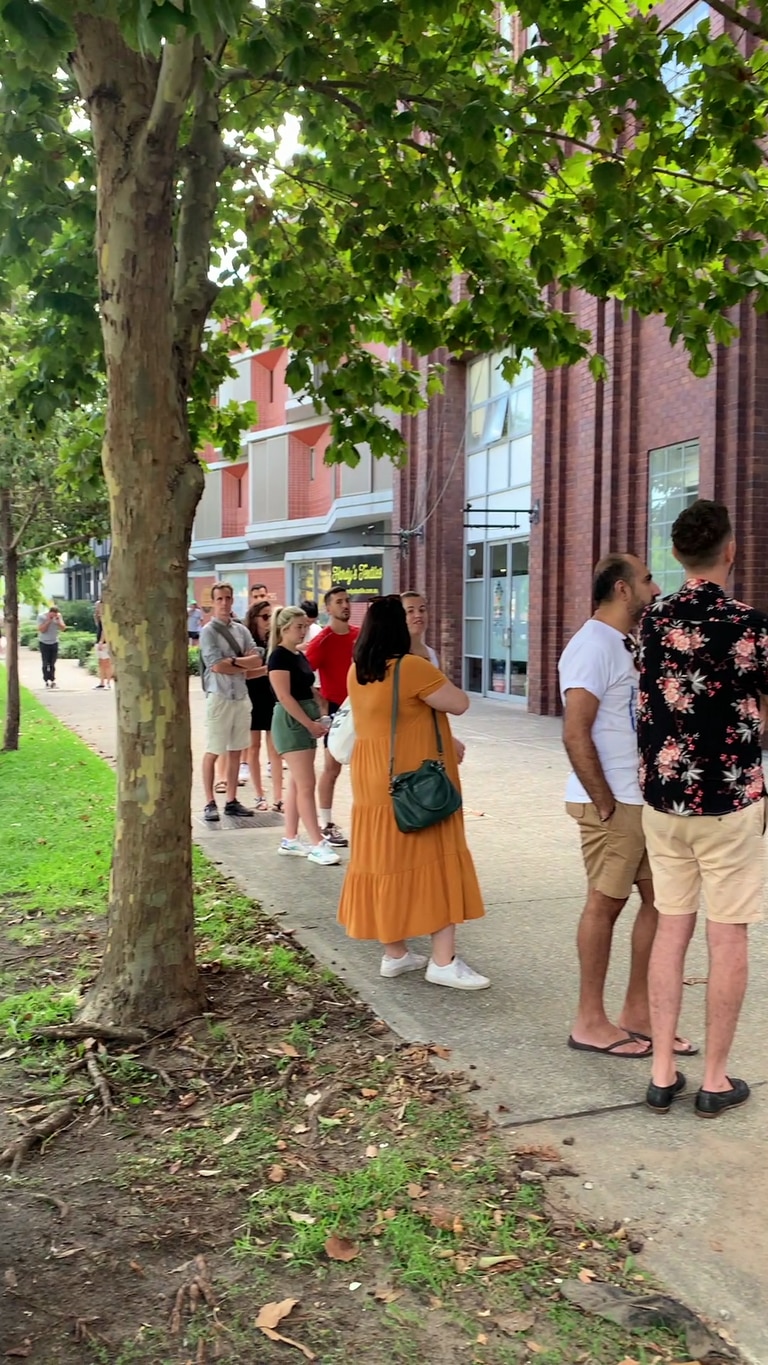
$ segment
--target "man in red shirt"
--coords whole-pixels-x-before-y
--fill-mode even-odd
[[[328,704],[329,715],[333,715],[347,698],[347,676],[352,660],[353,647],[359,633],[358,627],[350,626],[351,604],[346,588],[333,585],[324,596],[325,609],[329,617],[328,625],[305,646],[304,653],[312,668],[319,674],[320,692]],[[320,823],[325,841],[335,847],[347,847],[348,840],[333,822],[332,813],[333,792],[342,767],[327,749],[327,734],[325,742],[324,768],[318,783],[318,799]]]

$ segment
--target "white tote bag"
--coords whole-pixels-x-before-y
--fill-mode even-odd
[[[350,702],[348,697],[337,712],[333,716],[328,738],[328,748],[334,758],[342,765],[350,764],[356,738],[353,715]]]

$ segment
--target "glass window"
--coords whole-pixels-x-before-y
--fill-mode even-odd
[[[487,402],[490,395],[490,356],[484,356],[470,363],[469,370],[469,406],[474,407]]]
[[[514,388],[510,396],[509,425],[509,431],[511,437],[527,434],[532,430],[533,408],[533,384],[532,379]]]
[[[483,669],[482,658],[476,657],[467,657],[465,660],[465,684],[467,691],[475,693],[482,693],[483,689]]]
[[[486,471],[486,453],[483,449],[480,453],[470,455],[467,459],[467,494],[471,498],[485,493],[487,484]]]
[[[467,548],[467,579],[482,579],[484,575],[484,547],[483,543],[470,544]]]
[[[483,595],[484,587],[482,579],[476,579],[469,581],[466,585],[466,616],[479,618],[483,616],[483,604],[484,600]]]
[[[510,487],[516,487],[523,485],[530,484],[532,467],[532,435],[529,434],[511,442],[510,452],[511,458]]]
[[[484,444],[491,444],[500,440],[505,430],[509,397],[506,393],[503,397],[497,398],[487,405],[485,412],[485,420],[482,437]]]
[[[699,441],[694,440],[649,451],[648,548],[648,563],[655,580],[665,595],[676,590],[680,585],[684,571],[672,554],[671,539],[671,528],[677,516],[699,496]]]
[[[694,32],[698,25],[709,18],[709,5],[700,0],[692,6],[676,19],[670,22],[667,27],[686,36]],[[684,88],[688,80],[690,69],[677,55],[663,65],[661,75],[665,86],[671,94],[676,94]],[[688,118],[692,117],[692,111],[688,110]]]
[[[489,490],[502,490],[509,487],[509,446],[507,441],[492,447],[488,453],[488,474],[487,485]]]

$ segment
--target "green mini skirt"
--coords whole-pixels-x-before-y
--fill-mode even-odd
[[[309,733],[305,726],[288,713],[279,702],[275,706],[272,719],[271,735],[276,751],[281,755],[290,752],[316,749],[317,742]],[[318,720],[320,716],[320,707],[315,699],[298,702],[307,716],[314,720]]]

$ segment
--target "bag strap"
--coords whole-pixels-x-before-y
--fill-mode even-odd
[[[399,700],[399,673],[402,660],[402,655],[395,663],[393,682],[393,695],[391,721],[390,757],[389,774],[390,789],[394,778],[395,758],[396,728]],[[442,763],[444,756],[443,744],[440,729],[436,712],[434,708],[430,708],[432,712],[436,738],[438,762]]]
[[[217,619],[213,619],[210,623],[220,636],[223,637],[234,651],[236,657],[244,657],[244,652],[236,637],[229,627]]]

